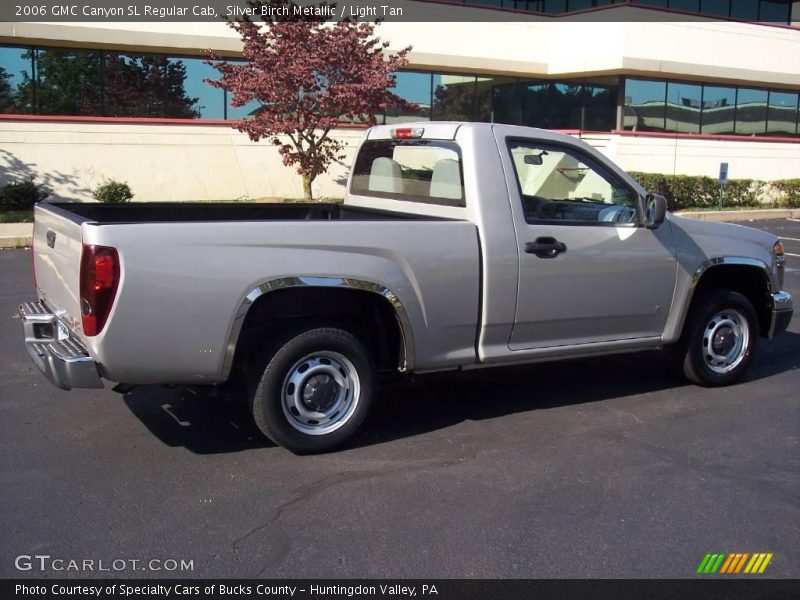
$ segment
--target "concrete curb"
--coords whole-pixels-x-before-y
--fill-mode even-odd
[[[720,221],[735,222],[761,220],[786,219],[796,219],[800,218],[800,209],[754,209],[752,210],[694,211],[682,211],[675,213],[680,216],[711,221]]]
[[[0,225],[0,249],[17,248],[30,247],[32,243],[33,223],[5,223]]]

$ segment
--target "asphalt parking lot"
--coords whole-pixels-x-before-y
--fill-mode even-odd
[[[181,389],[139,388],[123,397],[109,390],[58,391],[41,378],[24,350],[15,306],[33,297],[30,250],[0,251],[0,490],[0,577],[88,577],[110,573],[15,569],[16,556],[41,554],[68,560],[192,560],[192,572],[156,572],[126,567],[116,575],[128,577],[446,577],[690,578],[706,552],[772,552],[768,577],[800,578],[800,320],[794,319],[788,332],[771,343],[763,342],[747,381],[732,388],[708,390],[689,385],[672,373],[660,354],[650,353],[539,366],[419,378],[416,385],[398,384],[384,391],[379,408],[366,429],[348,449],[322,456],[298,457],[261,439],[241,405]],[[788,258],[785,288],[800,299],[800,221],[754,222],[784,237]]]

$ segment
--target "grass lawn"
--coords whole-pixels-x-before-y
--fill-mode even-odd
[[[33,222],[33,210],[9,210],[0,208],[0,223],[28,223]]]

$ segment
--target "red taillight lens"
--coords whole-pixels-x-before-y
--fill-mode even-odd
[[[421,138],[424,134],[424,128],[399,128],[392,130],[392,136],[396,139],[417,139]]]
[[[120,276],[119,258],[116,249],[111,247],[84,244],[82,253],[80,271],[80,305],[82,318],[83,332],[86,336],[95,336],[101,332],[110,313],[116,294]]]

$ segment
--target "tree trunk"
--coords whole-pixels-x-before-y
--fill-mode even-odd
[[[302,176],[303,185],[304,199],[307,201],[313,201],[312,187],[312,183],[314,179],[311,176],[305,175]]]

